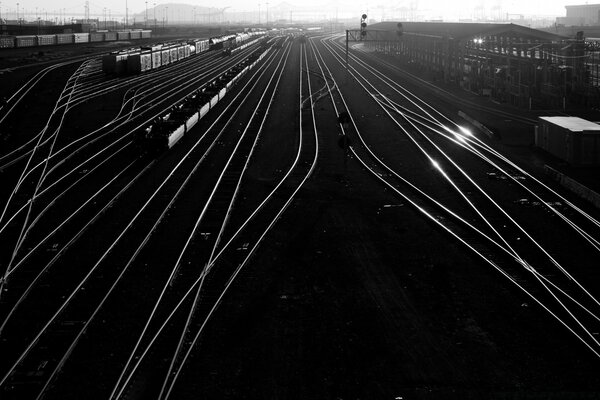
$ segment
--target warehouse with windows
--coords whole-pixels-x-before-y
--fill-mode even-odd
[[[581,33],[576,39],[513,24],[416,22],[384,22],[368,26],[368,34],[361,40],[372,50],[382,52],[398,58],[399,62],[415,66],[427,72],[431,78],[452,82],[468,90],[519,106],[536,108],[543,107],[562,108],[571,104],[600,105],[599,89],[591,83],[593,77],[588,63],[585,42]]]

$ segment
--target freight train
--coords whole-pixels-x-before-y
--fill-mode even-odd
[[[183,60],[194,54],[199,54],[211,50],[222,50],[224,54],[229,54],[235,49],[240,49],[250,44],[264,34],[264,30],[252,32],[219,36],[208,39],[196,39],[185,42],[175,42],[122,50],[112,52],[104,56],[102,62],[102,69],[107,74],[115,75],[138,74]]]
[[[72,44],[113,41],[122,40],[133,40],[151,38],[152,30],[132,30],[130,31],[97,31],[89,33],[75,33],[63,34],[41,35],[11,36],[0,36],[0,48],[18,48],[55,45]]]
[[[260,61],[267,53],[267,45],[261,47],[240,63],[230,69],[220,77],[202,88],[189,95],[162,115],[157,117],[142,129],[134,134],[134,143],[140,153],[153,157],[173,147],[200,120],[231,90],[233,85]]]

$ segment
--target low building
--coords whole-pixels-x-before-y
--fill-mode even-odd
[[[575,39],[514,24],[414,22],[397,22],[385,22],[369,25],[366,36],[357,39],[372,49],[396,56],[404,63],[417,66],[419,70],[429,74],[432,79],[453,82],[468,90],[522,107],[541,108],[563,108],[572,103],[591,106],[600,104],[600,94],[592,84],[593,74],[590,67],[585,61],[585,42],[581,32]]]
[[[539,124],[536,128],[535,135],[535,145],[553,155],[573,165],[600,165],[600,125],[596,123],[577,117],[559,116],[552,117],[539,117]]]

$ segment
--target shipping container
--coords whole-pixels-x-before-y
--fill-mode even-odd
[[[16,47],[20,48],[23,47],[31,47],[36,46],[36,36],[17,36],[16,39]]]
[[[56,35],[37,35],[37,42],[38,46],[53,45],[57,44],[57,40]]]
[[[14,48],[15,46],[15,37],[13,36],[0,36],[0,48]]]
[[[535,145],[555,156],[574,165],[596,165],[600,164],[600,125],[590,121],[577,117],[568,117],[561,116],[557,117],[539,117],[539,124],[536,128],[535,133]]]
[[[145,52],[129,54],[127,61],[127,69],[129,73],[137,74],[145,72],[152,69],[152,52],[146,50]]]
[[[102,32],[91,32],[90,35],[90,42],[100,42],[104,41],[104,33]]]
[[[56,36],[57,40],[57,44],[69,44],[74,43],[74,38],[73,34],[57,34]]]
[[[74,33],[73,35],[74,39],[74,43],[88,43],[90,40],[90,34],[88,33]]]
[[[105,32],[104,35],[104,41],[113,41],[117,40],[117,32]]]
[[[126,31],[119,31],[121,32],[116,32],[117,34],[117,40],[129,40],[130,38],[130,32]]]

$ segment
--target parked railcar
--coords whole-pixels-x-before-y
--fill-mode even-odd
[[[91,32],[90,35],[90,42],[101,42],[105,40],[105,37],[103,32]]]
[[[15,46],[15,37],[13,36],[0,36],[0,48],[14,48]]]
[[[127,63],[127,69],[128,73],[138,74],[152,69],[152,51],[142,51],[128,54]]]
[[[16,39],[16,47],[31,47],[36,46],[36,36],[30,35],[26,36],[17,36]]]
[[[173,46],[169,48],[170,54],[170,62],[175,62],[179,60],[178,55],[178,51],[177,46]]]
[[[57,44],[70,44],[74,43],[74,38],[73,34],[57,34],[56,36],[57,40]]]
[[[129,40],[130,38],[130,32],[126,31],[119,31],[121,32],[116,32],[117,34],[117,40]]]
[[[153,31],[149,30],[142,30],[141,33],[141,38],[151,38],[151,32]]]
[[[58,42],[57,41],[56,35],[37,35],[37,45],[40,46],[50,45],[54,45]]]
[[[102,68],[103,72],[110,74],[114,74],[119,75],[124,74],[127,70],[127,61],[129,53],[125,52],[118,51],[112,52],[106,55],[102,59]]]
[[[88,43],[90,40],[90,34],[88,33],[74,33],[73,36],[73,42],[76,43]]]
[[[161,65],[165,66],[171,63],[170,54],[171,52],[169,48],[163,48],[163,50],[161,50]]]
[[[104,41],[116,41],[117,39],[117,32],[105,32],[104,35]]]
[[[135,39],[141,39],[141,31],[130,31],[130,39],[134,40]]]
[[[154,45],[152,46],[143,46],[142,45],[141,50],[146,51],[150,51],[151,53],[152,66],[150,67],[153,69],[159,68],[162,64],[162,45]]]

